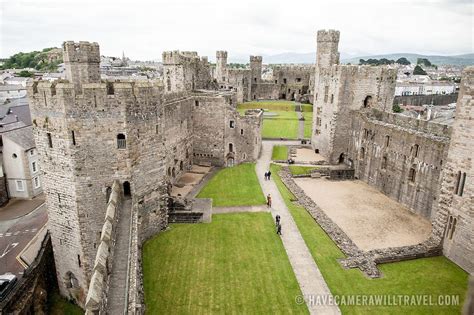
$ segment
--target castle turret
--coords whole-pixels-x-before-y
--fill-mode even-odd
[[[250,65],[252,76],[252,82],[253,84],[260,83],[262,75],[262,56],[250,56]]]
[[[227,51],[217,51],[216,54],[216,74],[215,76],[218,82],[224,82],[226,79],[227,56]]]
[[[100,82],[100,57],[99,46],[97,43],[81,42],[77,43],[70,41],[63,43],[63,56],[66,72],[66,79],[73,83],[77,91],[81,91],[81,83],[96,83]]]
[[[319,30],[317,33],[317,57],[316,64],[318,68],[326,68],[331,66],[335,64],[339,64],[339,58],[338,45],[340,36],[340,32],[335,30]]]

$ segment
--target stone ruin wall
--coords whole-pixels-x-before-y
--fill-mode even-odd
[[[340,155],[347,151],[350,140],[351,126],[350,128],[351,111],[361,109],[365,106],[364,102],[368,101],[367,107],[376,108],[382,110],[391,110],[395,86],[396,70],[383,67],[359,66],[335,65],[326,69],[317,69],[315,81],[313,116],[313,134],[312,138],[313,148],[318,150],[330,163],[338,163]]]
[[[474,273],[474,209],[473,205],[474,189],[474,171],[472,154],[474,146],[474,67],[469,67],[464,70],[456,109],[455,120],[452,126],[452,133],[447,160],[443,169],[441,192],[439,200],[439,212],[445,226],[444,232],[443,253],[469,273]],[[464,188],[462,195],[456,193],[456,187],[461,186],[463,174],[465,174]]]
[[[352,112],[350,126],[351,130],[349,147],[344,156],[345,162],[355,168],[355,176],[373,186],[391,198],[405,205],[413,211],[429,220],[434,219],[439,192],[439,187],[441,170],[446,160],[448,150],[450,129],[444,125],[424,122],[426,128],[422,128],[419,120],[403,117],[391,117],[400,115],[379,112],[374,109],[375,115],[370,112]],[[411,169],[415,172],[414,181],[409,180]]]

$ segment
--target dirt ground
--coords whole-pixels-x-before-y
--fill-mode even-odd
[[[324,160],[323,156],[320,155],[315,153],[314,150],[307,148],[304,148],[300,149],[296,149],[296,157],[293,159],[297,162],[315,162]]]
[[[420,243],[429,237],[431,230],[431,225],[429,221],[422,217],[410,212],[408,208],[391,199],[362,181],[331,181],[326,179],[300,178],[294,180],[305,192],[354,242],[360,249],[367,250],[390,247],[412,245]]]
[[[211,167],[205,167],[201,166],[193,165],[190,171],[183,174],[179,179],[176,185],[172,187],[171,195],[176,196],[180,195],[184,197],[192,190],[195,185],[199,183],[202,179],[209,171]]]

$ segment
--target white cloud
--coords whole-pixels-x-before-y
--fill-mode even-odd
[[[99,42],[103,55],[120,55],[123,49],[128,57],[139,59],[160,59],[163,50],[196,50],[202,55],[213,56],[216,50],[225,49],[230,55],[255,54],[273,54],[290,51],[299,52],[315,51],[315,36],[318,29],[336,28],[341,31],[340,51],[351,54],[373,54],[395,52],[406,52],[436,54],[452,54],[473,52],[473,5],[471,0],[367,0],[363,1],[315,0],[276,1],[268,0],[206,0],[200,1],[172,0],[99,1],[87,0],[0,0],[0,56],[5,57],[20,51],[30,51],[52,46],[58,46],[65,40],[86,40]]]

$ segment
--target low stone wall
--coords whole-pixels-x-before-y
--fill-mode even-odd
[[[420,95],[398,96],[394,96],[394,104],[403,105],[411,105],[415,106],[430,105],[446,105],[452,103],[456,103],[458,97],[458,93],[452,93],[454,94],[441,95],[443,94],[431,95]]]
[[[6,181],[5,177],[1,176],[3,177],[0,177],[0,206],[1,206],[8,202],[8,197]]]
[[[112,188],[112,192],[109,199],[106,212],[105,221],[101,233],[101,237],[94,264],[93,273],[89,286],[85,307],[86,309],[86,314],[90,314],[105,313],[107,298],[109,273],[112,266],[112,259],[114,252],[116,225],[118,218],[117,210],[119,209],[122,195],[120,185],[118,181],[114,181]]]
[[[283,167],[279,173],[283,183],[293,194],[298,199],[297,203],[306,209],[321,227],[347,257],[339,261],[342,266],[346,268],[358,268],[370,278],[376,278],[381,277],[381,273],[376,264],[406,260],[425,257],[438,256],[442,254],[439,225],[435,224],[436,221],[442,220],[442,218],[437,218],[433,224],[433,229],[432,234],[428,240],[416,245],[378,249],[365,252],[358,248],[356,244],[349,238],[342,229],[327,216],[311,198],[307,196],[304,192],[294,181],[291,173],[288,167]]]

